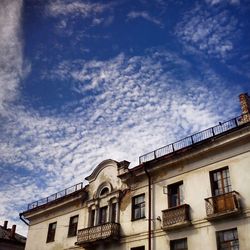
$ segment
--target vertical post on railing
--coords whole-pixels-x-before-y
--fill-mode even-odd
[[[214,127],[212,127],[212,132],[213,136],[215,136]]]
[[[194,136],[191,136],[191,140],[192,144],[194,144],[193,137]]]
[[[234,118],[236,127],[238,127],[238,122],[237,118]]]
[[[156,159],[156,151],[154,151],[154,159]]]
[[[172,145],[171,143],[173,152],[175,151],[173,142]]]

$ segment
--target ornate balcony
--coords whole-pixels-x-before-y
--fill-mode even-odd
[[[106,242],[116,240],[118,240],[120,235],[120,224],[116,223],[107,223],[100,225],[83,229],[82,230],[78,230],[77,239],[76,245],[81,245],[81,246],[86,248],[90,247],[94,244],[98,244],[104,241]]]
[[[189,206],[188,204],[184,204],[179,206],[170,208],[162,211],[163,223],[163,230],[168,230],[175,229],[181,227],[187,226],[191,224],[189,214]]]
[[[215,196],[208,198],[205,199],[206,207],[207,219],[210,220],[231,216],[240,213],[240,209],[239,194],[235,191],[233,191],[228,193]]]

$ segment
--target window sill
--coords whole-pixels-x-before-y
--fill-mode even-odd
[[[137,221],[143,219],[147,218],[145,217],[147,216],[143,216],[143,217],[131,219],[131,221]]]
[[[68,235],[67,238],[72,238],[78,236],[76,235]]]

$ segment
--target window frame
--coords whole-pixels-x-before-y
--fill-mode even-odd
[[[116,223],[117,221],[116,222],[117,218],[117,202],[115,202],[111,203],[111,207],[110,205],[111,211],[110,222],[112,223]]]
[[[90,209],[89,214],[89,227],[94,227],[96,222],[95,223],[96,219],[96,210],[94,209]]]
[[[230,243],[232,242],[236,242],[237,245],[235,246],[238,246],[238,250],[240,249],[239,242],[238,232],[237,228],[232,228],[228,229],[219,231],[216,231],[217,248],[217,250],[225,249],[220,247],[222,247],[221,243],[222,244],[224,244],[228,247],[231,247],[226,249],[230,250],[234,248],[232,248]],[[221,239],[220,234],[224,234],[225,233],[230,232],[230,230],[234,237],[235,235],[238,237],[231,240],[221,241],[220,239],[220,237]]]
[[[212,196],[214,196],[226,194],[232,192],[232,186],[231,181],[230,174],[228,166],[226,166],[224,167],[210,171],[209,173],[211,186],[211,190]],[[220,179],[218,182],[218,175],[215,179],[214,174],[217,174],[220,173]],[[221,189],[220,190],[219,185],[221,185]],[[224,171],[226,171],[226,173],[225,173]],[[224,175],[226,174],[226,176]],[[221,184],[218,184],[219,183]],[[229,190],[226,190],[227,189]]]
[[[56,232],[57,222],[52,222],[54,223],[50,223],[48,227],[48,229],[46,243],[54,242],[55,240],[55,236]],[[52,227],[55,226],[55,228]]]
[[[188,250],[188,243],[187,238],[179,238],[181,239],[170,240],[170,250]],[[175,248],[176,246],[174,244],[182,242],[184,241],[184,248]]]
[[[107,223],[108,221],[108,206],[104,206],[99,208],[99,212],[98,225],[102,225]]]
[[[184,204],[184,199],[183,188],[184,186],[183,181],[179,181],[168,185],[167,187],[168,193],[168,208],[178,207],[179,206]],[[173,194],[177,194],[177,201],[175,206],[172,198]],[[175,187],[177,191],[178,189],[177,193],[173,193],[170,191],[174,189]]]
[[[132,217],[131,215],[131,221],[139,220],[140,219],[144,219],[145,217],[145,209],[146,205],[145,200],[145,193],[143,193],[132,197],[131,213]],[[143,202],[142,202],[135,204],[136,199],[140,197],[143,197]],[[135,213],[136,209],[140,209],[140,213],[139,217],[136,218]],[[143,214],[142,212],[143,210]]]
[[[75,216],[70,217],[68,231],[68,237],[75,237],[77,234],[77,229],[78,225],[79,215],[75,215]],[[77,222],[73,223],[73,222],[75,218],[77,218]]]
[[[139,246],[137,247],[133,247],[129,249],[131,250],[145,250],[145,246]]]

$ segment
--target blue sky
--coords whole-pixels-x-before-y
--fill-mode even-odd
[[[18,213],[26,209],[28,203],[46,196],[84,180],[97,164],[108,158],[131,161],[131,166],[138,164],[138,157],[147,152],[240,114],[238,95],[243,92],[250,92],[250,2],[246,0],[205,0],[195,1],[173,0],[133,0],[105,1],[65,0],[1,0],[0,5],[0,133],[1,144],[0,157],[0,193],[1,197],[0,218],[17,224],[18,231],[25,234],[27,229],[18,219]]]

